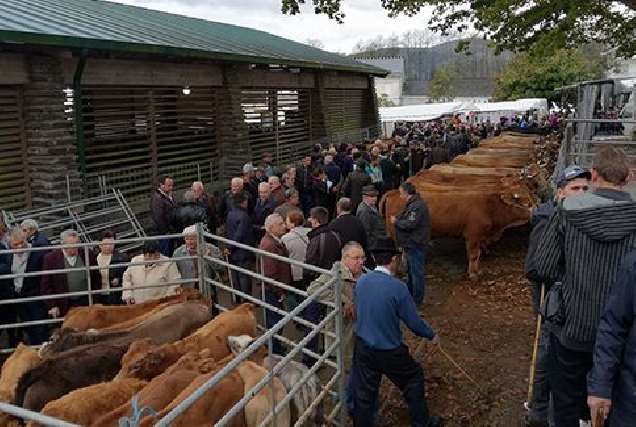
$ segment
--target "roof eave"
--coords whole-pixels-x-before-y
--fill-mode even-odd
[[[23,44],[39,45],[43,46],[105,50],[136,53],[159,54],[166,54],[195,59],[206,59],[265,64],[278,64],[304,68],[354,72],[367,74],[379,77],[385,77],[390,73],[386,70],[371,66],[362,67],[307,61],[302,61],[286,58],[245,55],[230,53],[208,51],[196,49],[180,48],[168,46],[138,43],[132,43],[58,35],[48,35],[28,32],[0,30],[0,43]]]

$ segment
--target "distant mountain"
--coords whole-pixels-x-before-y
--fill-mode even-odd
[[[430,82],[437,69],[454,63],[458,65],[461,75],[461,81],[456,85],[458,93],[465,97],[491,97],[496,84],[494,80],[496,76],[504,71],[509,61],[513,58],[514,54],[507,52],[498,55],[494,55],[494,50],[488,47],[487,42],[481,39],[471,39],[470,48],[470,55],[455,52],[457,41],[446,42],[429,48],[385,48],[353,55],[356,59],[386,57],[404,57],[404,95],[429,95]]]

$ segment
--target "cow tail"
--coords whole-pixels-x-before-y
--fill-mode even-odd
[[[42,375],[47,370],[42,368],[45,363],[40,363],[24,373],[23,374],[18,381],[15,391],[14,405],[19,407],[23,407],[25,396],[28,389],[32,385],[40,379]]]

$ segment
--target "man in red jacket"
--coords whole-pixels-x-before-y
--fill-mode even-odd
[[[278,214],[270,214],[265,221],[265,229],[266,233],[259,245],[259,249],[287,258],[289,254],[284,244],[282,243],[281,238],[286,233],[286,228],[282,217]],[[257,267],[261,274],[268,278],[276,281],[285,285],[290,285],[292,280],[291,271],[291,265],[287,262],[281,260],[266,256],[259,255]],[[264,283],[265,289],[265,302],[282,310],[285,297],[285,292],[282,288],[270,283]],[[266,326],[268,329],[275,325],[283,316],[270,310],[266,310]],[[276,338],[273,342],[273,352],[279,354],[284,354],[284,349],[283,344]]]

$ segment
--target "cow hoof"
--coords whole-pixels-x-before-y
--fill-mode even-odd
[[[475,273],[470,273],[469,276],[471,282],[475,282],[478,281],[479,275]]]

